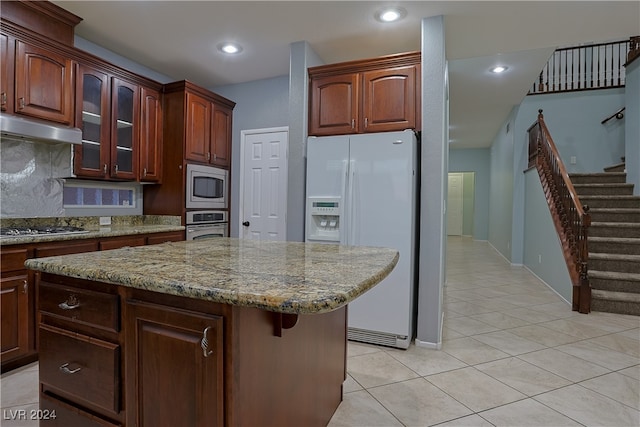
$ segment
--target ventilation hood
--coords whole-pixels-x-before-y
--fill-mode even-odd
[[[79,128],[68,127],[52,123],[10,115],[1,114],[0,117],[0,132],[3,139],[23,140],[36,142],[82,144],[82,132]]]

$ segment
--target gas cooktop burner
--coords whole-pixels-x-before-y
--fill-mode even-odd
[[[86,233],[89,232],[80,227],[70,226],[38,226],[34,227],[4,227],[0,228],[0,237],[17,237],[41,235],[64,234],[71,234]]]

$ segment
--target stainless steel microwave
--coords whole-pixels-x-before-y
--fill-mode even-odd
[[[228,191],[228,171],[226,170],[214,167],[194,164],[187,164],[186,173],[186,209],[226,209],[228,201],[227,193]]]

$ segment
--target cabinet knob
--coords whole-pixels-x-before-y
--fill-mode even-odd
[[[3,92],[1,95],[1,101],[2,105],[6,105],[7,103],[7,96],[6,92]]]
[[[352,119],[351,122],[351,126],[353,130],[355,127],[355,119]]]
[[[146,177],[147,175],[147,171],[146,167],[144,168],[143,169],[143,176]]]
[[[23,280],[23,287],[22,292],[23,294],[27,294],[28,292],[28,284],[27,280]]]
[[[107,164],[104,164],[103,167],[103,174],[106,175],[107,173],[108,168]]]
[[[244,221],[242,224],[243,226],[248,227],[250,226],[250,222],[248,221]]]
[[[209,152],[207,152],[207,160],[210,160],[211,158],[211,153]]]
[[[209,331],[212,327],[211,328],[210,326],[205,328],[203,332],[203,336],[201,340],[201,347],[203,351],[203,355],[204,357],[208,357],[214,352],[211,350],[209,350],[209,344],[208,340],[207,335]]]
[[[368,118],[365,117],[364,122],[364,126],[365,128],[368,127]]]
[[[20,97],[19,100],[19,109],[24,109],[25,107],[25,102],[24,97]]]
[[[114,167],[114,171],[116,175],[118,174],[119,170],[119,168],[117,164],[115,164]]]

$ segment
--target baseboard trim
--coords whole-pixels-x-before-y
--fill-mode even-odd
[[[415,339],[414,343],[415,343],[416,347],[418,347],[436,350],[441,350],[442,346],[441,342],[437,343],[422,341],[418,339]]]

